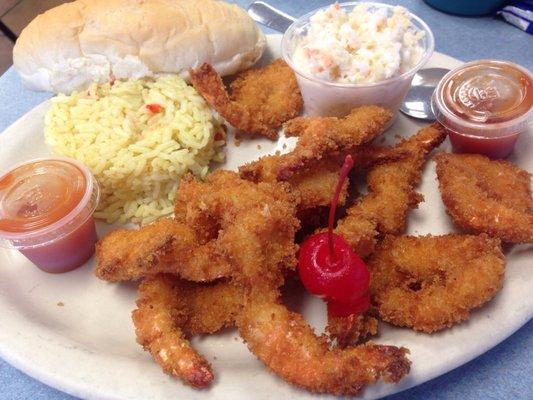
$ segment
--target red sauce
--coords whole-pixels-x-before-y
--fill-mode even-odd
[[[70,271],[77,268],[82,265],[91,258],[95,251],[95,245],[97,241],[97,236],[93,217],[91,216],[75,230],[53,243],[43,246],[21,250],[20,252],[42,270],[51,273],[61,273]]]
[[[447,74],[439,84],[433,98],[433,107],[437,118],[448,130],[454,150],[458,152],[479,153],[494,158],[505,158],[513,149],[519,134],[526,129],[532,118],[533,96],[533,78],[528,70],[515,64],[502,61],[482,60],[468,63]]]
[[[460,153],[477,153],[482,154],[494,159],[499,159],[506,158],[513,150],[519,134],[496,138],[485,138],[465,135],[449,130],[448,129],[449,138],[455,152]]]
[[[0,239],[17,249],[40,268],[48,272],[56,273],[69,271],[81,265],[93,254],[96,241],[95,225],[92,216],[98,197],[98,189],[94,180],[86,168],[77,162],[66,159],[44,159],[22,164],[0,177]]]

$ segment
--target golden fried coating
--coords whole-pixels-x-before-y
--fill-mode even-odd
[[[133,280],[158,273],[172,273],[190,281],[203,282],[231,276],[232,267],[225,256],[226,251],[221,245],[222,236],[230,234],[232,229],[238,229],[235,218],[243,213],[256,212],[255,208],[250,209],[250,204],[254,204],[264,212],[268,212],[270,204],[275,204],[286,190],[277,183],[264,183],[256,184],[240,179],[236,173],[219,170],[209,175],[205,183],[198,182],[190,175],[183,178],[176,196],[176,219],[162,219],[137,230],[119,230],[109,233],[97,243],[97,267],[94,274],[101,279],[111,281]],[[297,205],[297,199],[293,197],[292,202]],[[292,266],[297,263],[293,260]],[[295,245],[291,243],[290,248]]]
[[[361,258],[365,258],[372,252],[377,241],[377,234],[396,234],[404,232],[408,210],[415,208],[423,198],[415,189],[419,182],[427,155],[444,140],[446,135],[442,126],[438,124],[433,124],[422,129],[414,135],[396,146],[397,151],[405,151],[410,154],[404,158],[390,162],[379,164],[369,171],[366,178],[369,192],[346,211],[347,215],[338,222],[335,232],[343,236]]]
[[[339,174],[342,163],[337,160],[328,159],[322,160],[316,165],[314,170],[305,170],[301,173],[297,173],[292,176],[289,181],[292,190],[296,190],[300,198],[300,209],[308,209],[328,205],[334,192],[339,178]],[[339,198],[339,205],[345,204],[348,188],[348,180],[343,186]]]
[[[265,267],[263,277],[272,279],[269,283],[277,287],[283,283],[283,268],[292,268],[296,265],[294,236],[299,224],[294,216],[297,203],[284,184],[272,183],[254,183],[240,179],[237,174],[227,171],[218,171],[211,174],[205,182],[200,182],[189,176],[182,183],[177,198],[179,224],[194,226],[205,223],[214,225],[199,228],[200,235],[196,240],[211,242],[232,261],[237,253],[246,264],[238,266],[244,270],[256,268],[257,262]],[[235,271],[232,281],[210,286],[193,285],[167,275],[158,275],[146,279],[141,285],[139,292],[138,310],[134,312],[133,317],[139,343],[149,351],[166,372],[195,387],[206,387],[214,378],[209,364],[190,346],[185,334],[208,333],[233,324],[234,319],[246,297],[244,292],[249,289],[241,283]],[[212,227],[218,227],[217,238],[210,238],[210,234],[217,230]]]
[[[318,162],[312,170],[304,170],[296,173],[290,177],[287,181],[292,191],[300,197],[299,210],[300,211],[321,206],[328,206],[337,183],[342,162],[336,158],[328,158]],[[239,168],[240,175],[242,178],[256,182],[274,182],[279,181],[277,177],[281,163],[285,155],[272,155],[270,156],[265,156],[256,161],[244,165]],[[339,200],[339,204],[344,204],[347,194],[348,182],[343,187]]]
[[[161,365],[165,372],[180,379],[185,383],[197,388],[205,388],[211,383],[214,377],[210,364],[192,348],[181,327],[187,323],[190,314],[185,302],[186,298],[180,294],[180,284],[178,279],[167,275],[155,275],[144,280],[139,287],[139,298],[137,302],[137,308],[132,315],[138,343],[142,345],[144,349],[150,352],[157,363]]]
[[[228,94],[220,77],[210,64],[203,64],[199,69],[190,71],[191,81],[196,89],[212,107],[234,127],[246,133],[262,135],[272,139],[278,139],[278,129],[282,123],[299,115],[304,104],[293,71],[283,60],[279,59],[262,68],[250,69],[239,74],[230,86],[231,94]]]
[[[414,190],[420,179],[427,155],[431,150],[439,145],[445,139],[445,132],[439,124],[434,124],[422,129],[393,148],[398,152],[407,152],[408,156],[380,164],[371,169],[367,175],[368,193],[348,208],[346,216],[338,222],[335,232],[342,235],[360,257],[367,258],[374,250],[380,235],[390,233],[398,234],[404,231],[409,210],[416,207],[423,197]],[[355,315],[345,317],[338,317],[332,321],[328,316],[328,329],[339,342],[344,345],[364,338],[368,324],[354,323]],[[366,317],[366,321],[373,330],[377,330],[377,325],[372,325],[372,317]]]
[[[237,324],[241,335],[247,343],[250,350],[274,372],[288,382],[313,392],[345,396],[357,395],[365,385],[376,382],[380,378],[388,382],[397,382],[410,371],[410,362],[406,359],[407,349],[370,343],[344,349],[336,348],[330,349],[326,339],[315,335],[312,329],[299,314],[290,311],[276,300],[273,293],[267,296],[258,293],[249,297],[237,319]]]
[[[342,395],[355,395],[367,384],[372,383],[381,378],[389,382],[396,382],[409,372],[410,363],[406,358],[407,349],[372,344],[344,350],[338,349],[331,350],[325,338],[316,336],[311,328],[299,314],[289,311],[281,302],[279,288],[284,281],[281,267],[286,263],[286,257],[273,248],[272,242],[280,242],[279,238],[264,234],[258,227],[264,227],[264,222],[258,221],[259,216],[245,215],[240,220],[239,229],[224,237],[225,247],[228,251],[228,256],[235,268],[235,281],[244,288],[245,298],[243,307],[236,320],[240,335],[247,343],[250,350],[272,371],[288,382],[314,392]],[[294,216],[285,222],[294,226],[291,232],[293,241],[298,223]],[[287,232],[287,227],[278,231]]]
[[[239,179],[234,173],[218,171],[209,176],[205,184],[189,178],[182,184],[176,205],[180,211],[179,220],[191,224],[208,221],[216,221],[222,232],[218,236],[217,241],[234,268],[232,282],[244,292],[243,307],[237,315],[237,324],[240,333],[247,342],[251,350],[271,369],[289,382],[313,391],[340,394],[356,394],[364,385],[382,377],[389,381],[396,381],[408,372],[410,364],[405,357],[406,350],[388,346],[369,345],[344,352],[339,349],[331,351],[325,339],[317,337],[299,315],[288,311],[279,301],[280,296],[279,287],[284,283],[284,270],[295,266],[297,247],[293,240],[299,224],[295,216],[297,204],[287,185],[276,183],[255,183]],[[308,369],[304,372],[301,367],[307,365]]]
[[[171,218],[164,218],[136,230],[128,230],[122,229],[110,232],[99,241],[96,246],[96,252],[97,266],[94,272],[97,277],[103,280],[114,282],[139,279],[143,277],[160,273],[171,273],[192,281],[209,281],[230,275],[232,269],[222,253],[216,247],[214,242],[200,242],[194,231],[186,225]]]
[[[376,217],[380,233],[399,233],[405,229],[406,218],[408,210],[416,207],[419,202],[423,200],[423,196],[415,192],[415,188],[419,183],[428,154],[442,143],[446,136],[444,129],[440,124],[433,124],[422,129],[408,139],[399,144],[397,148],[409,151],[411,156],[393,162],[380,164],[368,172],[366,179],[370,194],[367,200],[359,206],[366,215],[372,215]]]
[[[294,227],[294,213],[299,199],[289,192],[288,187],[285,183],[269,182],[255,183],[241,179],[237,174],[229,171],[218,170],[209,175],[205,182],[201,182],[190,176],[184,179],[176,195],[176,216],[188,225],[205,232],[217,232],[215,237],[208,237],[224,254],[228,255],[228,246],[233,246],[232,239],[235,234],[244,228],[244,224],[248,221],[256,232],[262,232],[262,239],[265,251],[270,251],[273,257],[279,257],[280,261],[284,266],[292,268],[296,267],[296,260],[294,255],[296,247],[293,240],[292,231]],[[241,241],[238,245],[245,246]]]
[[[382,132],[392,115],[388,110],[375,106],[362,106],[352,110],[345,118],[327,117],[302,117],[293,119],[285,123],[284,127],[286,136],[297,136],[299,139],[294,150],[283,157],[278,174],[278,178],[285,180],[298,171],[311,168],[319,161],[330,156],[338,155],[342,151],[348,151],[373,139]]]
[[[173,276],[175,283],[178,287],[176,295],[181,297],[181,301],[186,305],[188,318],[181,327],[186,336],[210,334],[217,332],[224,328],[235,327],[235,319],[243,304],[244,294],[242,288],[229,281],[219,281],[214,283],[204,284],[185,281]]]
[[[292,191],[298,194],[300,198],[300,203],[298,209],[300,213],[309,214],[304,211],[321,207],[329,207],[330,202],[338,181],[340,170],[344,161],[344,157],[349,153],[355,161],[355,168],[364,168],[378,164],[406,158],[410,153],[402,149],[382,147],[367,145],[362,145],[336,156],[331,156],[318,161],[312,169],[305,169],[296,172],[286,180]],[[288,154],[265,156],[256,161],[244,165],[239,168],[241,178],[257,182],[278,182],[278,174],[282,165],[282,161],[286,158]],[[339,196],[339,205],[343,205],[346,201],[348,186],[347,180]]]
[[[447,211],[457,225],[468,232],[477,233],[485,232],[491,236],[500,238],[504,241],[510,243],[533,243],[533,199],[531,191],[531,174],[506,161],[493,161],[481,155],[467,154],[452,154],[442,153],[433,157],[437,164],[437,173],[441,195]]]
[[[212,243],[232,266],[231,281],[209,286],[187,283],[167,275],[158,275],[146,278],[140,288],[138,306],[133,315],[138,340],[153,356],[166,372],[196,387],[207,387],[214,377],[209,365],[191,346],[186,336],[190,334],[211,332],[232,324],[234,318],[240,333],[251,349],[268,367],[287,381],[315,392],[338,394],[357,394],[363,386],[380,378],[394,383],[409,371],[410,363],[406,357],[407,349],[370,344],[345,350],[337,349],[331,350],[325,338],[317,337],[301,316],[286,309],[280,302],[280,288],[283,283],[286,269],[295,268],[297,247],[293,240],[300,224],[296,218],[297,200],[286,183],[248,182],[229,171],[215,171],[202,183],[190,177],[184,179],[177,194],[175,223],[188,228],[195,242],[205,244]]]
[[[407,236],[387,236],[369,260],[368,265],[371,276],[369,287],[372,301],[381,319],[396,325],[427,333],[435,332],[468,319],[472,309],[480,306],[489,301],[502,288],[505,266],[505,262],[499,241],[484,234],[479,236],[450,234],[450,235],[417,237]]]
[[[328,320],[326,330],[331,338],[336,340],[337,346],[341,348],[356,345],[363,342],[372,336],[376,335],[378,331],[378,320],[367,313],[356,315],[352,314],[347,317],[340,317],[332,315],[328,313]]]

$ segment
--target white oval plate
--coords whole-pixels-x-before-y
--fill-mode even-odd
[[[37,269],[17,251],[0,249],[0,356],[29,375],[53,387],[81,398],[102,399],[256,399],[288,398],[309,399],[316,396],[287,384],[266,369],[247,349],[234,330],[203,338],[195,339],[194,343],[213,365],[217,378],[211,388],[203,391],[194,390],[167,376],[136,343],[130,315],[136,298],[136,284],[109,284],[96,279],[92,274],[94,259],[78,270],[63,275],[49,275]],[[410,374],[397,385],[380,384],[367,387],[363,397],[372,399],[401,391],[429,380],[463,364],[483,353],[508,337],[532,317],[533,309],[531,261],[532,247],[516,246],[507,255],[507,272],[503,289],[488,305],[474,312],[469,321],[438,334],[426,335],[382,324],[377,342],[408,347],[411,352],[412,368]],[[48,100],[30,111],[0,135],[0,173],[19,161],[50,154],[43,140],[43,118],[50,105]],[[437,186],[433,163],[428,161],[420,189],[426,200],[409,216],[409,234],[441,234],[455,230],[445,213]],[[284,138],[276,143],[265,140],[243,141],[238,148],[230,139],[225,168],[232,169],[261,155],[283,149]],[[320,300],[305,296],[302,312],[319,331],[325,322],[325,308]],[[531,134],[523,134],[511,160],[529,170],[533,170]],[[395,135],[411,135],[421,125],[401,115],[385,135],[393,143]],[[435,52],[428,66],[452,68],[461,63],[457,60]],[[271,35],[265,61],[279,55],[280,35]],[[100,236],[112,227],[100,222],[97,228]],[[447,141],[440,150],[450,150]]]

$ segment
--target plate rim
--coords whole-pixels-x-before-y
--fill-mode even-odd
[[[59,374],[48,371],[33,365],[31,361],[23,356],[20,352],[10,351],[8,346],[4,346],[4,342],[0,341],[0,357],[9,364],[32,378],[37,380],[55,389],[76,397],[87,398],[110,399],[123,399],[123,397],[112,396],[109,392],[109,387],[107,391],[100,388],[95,389],[89,383],[78,380],[70,380]],[[443,371],[435,371],[427,375],[423,379],[416,382],[406,382],[395,385],[394,387],[400,389],[386,394],[387,395],[396,394],[422,384],[436,378],[464,365],[490,350],[511,336],[518,330],[533,318],[533,310],[529,310],[529,312],[524,314],[511,329],[506,331],[506,335],[496,337],[488,341],[489,345],[479,349],[479,351],[468,353],[467,357],[461,358],[460,362]],[[27,111],[15,121],[3,130],[0,134],[0,141],[4,132],[13,129],[13,127],[24,123],[31,113],[41,112],[51,104],[52,99],[47,99]],[[442,57],[446,62],[455,63],[463,63],[463,61],[454,58],[442,53],[435,51],[432,57]],[[265,36],[270,40],[279,40],[282,35],[278,34],[269,34]]]

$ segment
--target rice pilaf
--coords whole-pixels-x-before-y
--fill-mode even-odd
[[[101,189],[101,201],[94,215],[110,223],[118,220],[123,223],[129,221],[146,224],[172,212],[175,193],[181,176],[190,171],[199,178],[204,178],[208,172],[210,161],[219,162],[224,161],[225,134],[223,128],[201,96],[180,77],[170,75],[151,80],[136,80],[92,85],[88,90],[65,95],[59,95],[52,99],[53,104],[45,118],[45,140],[55,153],[76,159],[88,166],[97,179]]]

